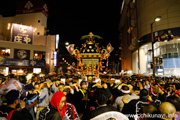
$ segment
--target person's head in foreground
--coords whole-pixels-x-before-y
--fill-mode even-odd
[[[140,92],[140,99],[147,100],[149,96],[149,93],[147,89],[141,89]]]
[[[63,116],[65,115],[66,111],[66,97],[64,93],[62,92],[56,92],[52,97],[51,101],[50,102],[51,105],[57,110],[58,110],[58,111],[60,114],[62,118],[62,120],[63,120]]]
[[[123,95],[130,94],[130,90],[128,86],[127,85],[123,85],[120,90]]]
[[[86,90],[88,87],[88,82],[86,81],[81,81],[80,86],[82,87],[80,88]]]
[[[95,102],[98,106],[106,105],[108,100],[107,96],[105,95],[105,91],[104,91],[100,88],[96,90],[94,94],[93,98]]]
[[[20,98],[20,94],[18,90],[12,90],[8,92],[5,96],[6,101],[5,102],[7,105],[8,106],[15,109],[18,108],[24,109],[23,108],[26,106],[19,104],[21,103]]]
[[[162,102],[159,107],[159,113],[162,115],[164,115],[159,119],[164,120],[174,120],[175,119],[176,109],[174,105],[169,102]]]

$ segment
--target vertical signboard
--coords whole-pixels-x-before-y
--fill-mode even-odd
[[[55,46],[56,50],[57,50],[59,46],[58,47],[59,43],[59,34],[57,34],[56,37],[56,45]]]
[[[33,44],[33,27],[29,26],[22,25],[18,24],[13,24],[11,30],[11,34],[12,42],[22,43],[29,44]]]
[[[57,52],[55,50],[54,55],[54,61],[53,65],[56,66],[57,64]]]

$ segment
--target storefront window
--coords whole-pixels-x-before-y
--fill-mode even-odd
[[[178,58],[178,53],[173,53],[173,58]]]
[[[8,48],[0,48],[0,57],[9,58],[10,54],[10,49]]]
[[[167,54],[165,54],[164,53],[163,58],[167,58]]]
[[[168,44],[170,45],[166,44],[168,45],[161,46],[161,54],[163,57],[164,58],[177,58],[179,57],[178,53],[179,55],[178,51],[179,51],[178,45],[174,44]]]
[[[34,55],[32,56],[34,56],[34,60],[45,60],[45,52],[39,51],[34,51]]]
[[[2,74],[6,76],[7,74],[8,76],[9,71],[9,67],[0,67],[0,74]]]
[[[177,47],[173,44],[169,44],[171,45],[167,45],[167,51],[170,53],[177,52]]]
[[[9,70],[12,74],[19,75],[23,75],[27,74],[28,70],[29,72],[33,70],[29,70],[33,68],[20,68],[10,67],[10,70]]]
[[[168,53],[168,58],[173,58],[173,54],[172,53]]]
[[[41,72],[41,68],[33,68],[33,73],[37,73],[37,74]]]

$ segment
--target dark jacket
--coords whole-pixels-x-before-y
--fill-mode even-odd
[[[149,101],[145,99],[139,99],[135,100],[131,100],[128,104],[125,104],[123,108],[122,113],[127,114],[136,114],[137,112],[137,114],[141,113],[141,111],[144,105],[146,105],[150,104],[150,101]]]
[[[159,107],[158,104],[159,106],[159,102],[156,103],[155,101],[151,102],[149,100],[145,99],[133,99],[135,100],[131,100],[128,104],[125,104],[123,108],[122,113],[127,114],[138,114],[142,113],[142,108],[146,105],[150,105],[148,104],[152,105],[157,108]]]
[[[49,106],[45,107],[40,113],[39,116],[39,120],[62,120],[60,113],[59,114],[58,110],[56,110],[50,103]]]
[[[124,114],[139,115],[143,113],[142,110],[143,107],[150,104],[157,108],[158,108],[158,104],[157,106],[156,103],[148,101],[150,100],[144,99],[135,99],[133,100],[132,100],[127,104],[124,105],[122,112]],[[130,116],[129,115],[129,120],[134,120],[134,118]]]
[[[20,111],[17,111],[17,110],[13,112],[12,116],[10,120],[33,120],[32,116],[29,111],[25,108]],[[0,112],[1,110],[0,115],[1,116],[6,117],[8,116],[2,113],[8,113],[8,114],[13,110],[15,110],[13,108],[9,107],[2,105],[4,106],[0,106]]]
[[[78,113],[84,113],[85,112],[86,104],[87,106],[87,101],[83,99],[86,95],[87,97],[87,92],[84,94],[80,91],[76,93],[75,95],[75,99],[74,103],[76,104],[74,104],[76,108]]]

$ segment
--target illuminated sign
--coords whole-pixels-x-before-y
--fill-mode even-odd
[[[57,64],[57,52],[54,52],[54,64],[52,65],[56,66]]]
[[[59,34],[57,34],[56,37],[56,43],[55,48],[58,49],[59,39]]]
[[[29,60],[15,59],[8,59],[0,58],[0,65],[5,66],[21,66],[36,67],[46,67],[46,62],[43,60]]]
[[[33,27],[29,26],[22,25],[18,24],[13,24],[11,30],[11,34],[12,42],[20,43],[31,44],[33,43]]]

